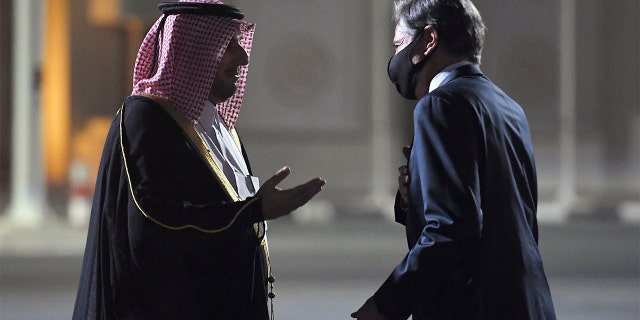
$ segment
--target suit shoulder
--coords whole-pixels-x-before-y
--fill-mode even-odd
[[[442,85],[430,93],[431,95],[442,96],[444,97],[449,96],[459,96],[472,95],[480,90],[486,90],[496,86],[490,80],[483,76],[464,76],[452,80]]]

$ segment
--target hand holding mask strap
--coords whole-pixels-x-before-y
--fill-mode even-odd
[[[163,2],[158,5],[158,8],[162,11],[163,16],[157,30],[154,45],[154,53],[152,66],[147,78],[151,78],[156,71],[157,58],[157,54],[159,43],[159,38],[162,32],[167,17],[171,15],[186,14],[199,15],[216,16],[242,20],[244,17],[244,13],[237,8],[229,5],[221,4],[186,2]]]

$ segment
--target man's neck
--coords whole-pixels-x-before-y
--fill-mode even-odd
[[[449,66],[456,63],[464,61],[468,61],[469,60],[464,58],[458,57],[454,57],[447,54],[440,50],[436,50],[433,54],[433,56],[429,57],[430,61],[428,61],[421,73],[418,77],[417,89],[420,91],[416,93],[416,97],[420,98],[426,95],[429,91],[430,84],[434,77],[439,73]]]
[[[443,84],[443,83],[454,70],[460,67],[467,65],[472,64],[472,62],[465,60],[461,60],[450,65],[445,68],[437,74],[432,80],[429,87],[429,92],[434,90]]]

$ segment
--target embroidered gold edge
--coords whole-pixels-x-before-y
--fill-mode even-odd
[[[239,201],[241,200],[237,192],[233,187],[222,170],[214,159],[207,147],[205,142],[197,131],[195,127],[184,115],[167,103],[154,99],[154,101],[158,102],[163,108],[176,122],[180,126],[199,153],[203,159],[205,159],[208,165],[233,201]],[[234,137],[238,137],[235,134]]]
[[[191,228],[204,233],[217,233],[225,231],[233,225],[241,213],[251,204],[259,199],[257,197],[250,200],[240,208],[231,221],[226,226],[216,229],[207,229],[194,225],[189,224],[180,226],[170,226],[161,222],[150,215],[142,208],[137,199],[134,192],[127,161],[123,139],[124,103],[119,110],[120,116],[119,132],[120,138],[120,146],[130,191],[135,204],[141,214],[153,222],[167,229],[176,231]],[[217,166],[214,160],[213,164]],[[238,199],[237,192],[235,194]]]
[[[231,133],[234,140],[239,150],[242,150],[242,148],[240,140],[236,130],[233,128],[232,130],[231,128]]]

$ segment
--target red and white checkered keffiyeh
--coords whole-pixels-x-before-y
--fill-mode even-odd
[[[158,45],[156,73],[148,77],[153,67],[155,38],[162,16],[157,20],[145,37],[137,55],[133,77],[133,94],[149,94],[167,99],[190,120],[195,123],[201,114],[210,91],[217,68],[231,39],[241,33],[240,45],[250,54],[255,25],[243,21],[230,18],[204,15],[178,14],[167,17]],[[226,101],[217,105],[219,113],[229,128],[234,128],[241,106],[245,90],[248,65],[240,67],[236,93]],[[179,2],[222,3],[218,0],[182,0]]]

